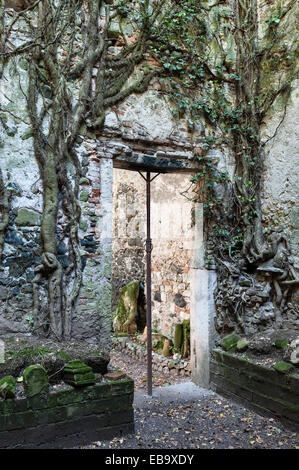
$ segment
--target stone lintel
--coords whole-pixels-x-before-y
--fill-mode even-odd
[[[177,159],[166,157],[167,158],[162,158],[154,156],[150,156],[137,154],[131,155],[119,155],[114,158],[113,162],[113,166],[116,168],[128,170],[139,171],[148,171],[162,173],[177,173],[175,172],[194,173],[197,169],[197,162],[186,159]]]

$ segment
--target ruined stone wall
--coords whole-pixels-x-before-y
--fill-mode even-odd
[[[72,337],[109,346],[111,315],[111,294],[116,292],[123,281],[111,286],[112,241],[112,185],[114,160],[120,157],[125,158],[136,155],[142,159],[155,158],[168,154],[169,166],[180,158],[187,166],[193,157],[192,148],[197,144],[192,141],[186,119],[179,122],[174,119],[168,97],[159,89],[158,82],[154,78],[147,93],[140,95],[133,95],[121,105],[108,113],[105,123],[104,132],[100,135],[91,134],[83,127],[76,143],[76,151],[83,168],[79,197],[82,210],[79,232],[83,273],[83,282],[72,321]],[[27,113],[24,92],[27,88],[27,62],[23,59],[18,59],[6,66],[1,84],[0,95],[2,125],[0,131],[0,161],[5,183],[11,192],[11,206],[9,226],[6,235],[0,274],[0,333],[37,333],[33,329],[33,291],[32,284],[35,269],[40,263],[41,252],[40,239],[40,228],[43,206],[41,182],[38,167],[34,157],[32,134]],[[57,236],[59,242],[57,256],[64,269],[68,266],[67,248],[68,240],[64,233],[64,216],[58,217]],[[137,253],[138,269],[138,276],[143,270],[143,262]],[[141,250],[140,239],[133,248]],[[44,88],[45,98],[50,100]],[[48,295],[44,289],[44,300]]]
[[[200,155],[201,139],[209,136],[208,127],[198,123],[191,134],[187,118],[179,120],[173,116],[173,109],[161,81],[153,79],[147,92],[141,95],[132,95],[123,103],[108,112],[101,135],[90,134],[84,127],[77,141],[76,151],[83,167],[80,196],[82,211],[79,233],[83,271],[83,284],[73,320],[73,337],[109,344],[111,307],[111,294],[115,306],[117,293],[122,284],[144,273],[143,241],[145,232],[142,226],[141,206],[145,208],[143,180],[136,172],[129,173],[134,184],[115,175],[115,195],[121,220],[125,227],[117,225],[117,230],[135,229],[137,236],[118,236],[115,225],[113,252],[119,254],[115,257],[111,285],[112,245],[112,194],[113,168],[117,161],[133,158],[137,161],[146,161],[167,156],[170,164],[179,160],[188,165],[194,161],[194,149]],[[26,109],[24,91],[27,87],[27,61],[18,59],[6,65],[0,87],[1,120],[0,137],[0,162],[6,184],[12,195],[12,206],[0,273],[0,332],[32,331],[32,283],[35,267],[40,263],[40,224],[42,213],[42,192],[38,168],[33,152],[33,140]],[[190,257],[189,247],[191,220],[189,201],[181,210],[176,210],[175,201],[185,183],[180,182],[177,175],[158,176],[152,186],[161,185],[156,197],[153,191],[153,218],[164,226],[176,228],[163,239],[157,227],[153,227],[153,302],[154,326],[167,336],[172,336],[174,322],[187,317],[190,299],[188,268]],[[277,101],[272,115],[265,119],[264,141],[270,139],[265,147],[265,161],[263,211],[265,224],[286,227],[290,237],[295,269],[298,264],[298,217],[296,176],[298,163],[296,123],[298,119],[298,87],[285,110],[284,103]],[[262,319],[260,306],[267,302],[253,292],[248,322],[252,329],[262,328],[273,321],[271,308]],[[69,262],[66,255],[68,240],[63,237],[64,220],[61,216],[57,229],[58,245],[58,258],[64,268]],[[226,168],[232,177],[234,169],[231,157],[216,148],[207,152],[207,158],[220,157],[220,166]],[[298,325],[298,311],[290,309],[288,321],[292,327]],[[50,99],[48,86],[42,88],[43,98]],[[131,212],[124,214],[124,201]],[[180,225],[177,220],[183,216],[184,224]],[[123,220],[131,220],[128,228]],[[114,275],[116,265],[120,274]]]
[[[299,134],[298,130],[299,114],[299,81],[294,83],[294,89],[287,104],[282,96],[276,101],[273,111],[269,115],[262,130],[264,141],[268,141],[265,146],[265,168],[263,180],[264,184],[262,198],[263,221],[266,227],[284,230],[288,236],[295,272],[299,273],[299,215],[298,192],[298,169],[299,157],[298,146]],[[299,295],[298,290],[293,293],[287,316],[284,320],[284,327],[299,329]]]

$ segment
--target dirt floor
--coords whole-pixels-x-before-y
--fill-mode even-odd
[[[135,434],[131,434],[108,441],[99,441],[79,448],[98,449],[294,449],[299,448],[298,434],[288,429],[275,419],[261,416],[211,391],[196,387],[186,379],[178,376],[161,374],[153,374],[153,397],[146,396],[146,364],[127,356],[120,352],[112,351],[110,366],[122,370],[135,380],[135,399],[134,403],[135,417]]]

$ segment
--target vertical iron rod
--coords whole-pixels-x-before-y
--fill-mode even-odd
[[[147,387],[148,395],[152,397],[152,329],[151,306],[151,254],[152,248],[151,233],[151,229],[150,225],[151,221],[151,196],[150,187],[151,183],[150,172],[147,172],[146,177],[146,195],[147,217],[147,230],[146,247],[147,269]]]

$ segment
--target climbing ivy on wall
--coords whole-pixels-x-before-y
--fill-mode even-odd
[[[293,288],[299,284],[293,265],[288,241],[285,232],[272,228],[266,233],[262,225],[261,194],[265,143],[261,138],[261,127],[276,99],[282,97],[285,104],[282,123],[294,80],[298,77],[298,43],[295,17],[298,12],[298,6],[295,1],[268,2],[267,8],[256,0],[242,0],[233,2],[198,2],[186,1],[179,2],[184,8],[178,12],[171,12],[167,22],[166,32],[161,31],[161,46],[154,51],[160,54],[164,67],[173,72],[170,82],[170,95],[176,104],[176,114],[188,116],[191,130],[200,120],[208,131],[202,140],[203,149],[222,149],[234,158],[235,174],[232,180],[218,167],[219,160],[203,156],[198,157],[200,169],[192,178],[198,193],[194,199],[202,201],[205,207],[209,248],[213,251],[218,273],[218,288],[215,299],[221,297],[220,307],[241,331],[246,331],[242,317],[247,301],[237,292],[238,280],[243,274],[254,287],[254,277],[258,271],[267,273],[273,286],[276,309],[276,320],[279,324]],[[174,45],[172,49],[162,40],[171,37]]]
[[[263,146],[260,135],[260,128],[264,118],[278,96],[284,95],[286,104],[296,73],[296,41],[293,27],[287,26],[296,8],[296,1],[269,2],[268,17],[261,23],[265,26],[258,31],[258,0],[227,1],[167,0],[154,1],[144,0],[128,2],[123,0],[47,0],[7,2],[0,0],[0,75],[9,64],[22,57],[28,59],[28,88],[25,92],[35,154],[43,186],[43,214],[41,226],[42,257],[33,281],[35,329],[67,340],[71,335],[72,315],[82,282],[82,273],[78,234],[81,211],[78,200],[79,184],[82,171],[76,152],[76,140],[84,123],[91,130],[100,131],[104,122],[106,110],[124,100],[133,93],[144,93],[154,75],[159,77],[174,105],[174,116],[187,118],[191,133],[200,123],[207,129],[202,138],[202,148],[207,151],[211,148],[225,148],[235,159],[236,173],[232,182],[218,167],[218,162],[198,155],[199,170],[192,179],[199,189],[196,199],[204,201],[208,217],[210,239],[220,275],[219,288],[225,294],[224,280],[234,271],[252,273],[263,262],[280,255],[283,275],[274,279],[277,304],[283,308],[292,285],[297,282],[290,261],[288,245],[284,234],[272,232],[267,239],[262,228],[260,195],[263,166]],[[64,270],[57,258],[57,221],[60,214],[65,218],[65,235],[68,239],[69,267]],[[0,246],[3,246],[9,206],[9,195],[0,172],[0,204],[4,209],[0,227]],[[47,284],[48,302],[46,310],[40,308],[40,288]],[[26,34],[20,34],[17,41],[12,40],[17,25],[21,25]],[[242,325],[241,310],[229,305],[238,322]],[[125,28],[131,28],[135,35],[130,41]],[[150,65],[147,60],[150,55],[156,59],[157,65]],[[8,14],[9,5],[17,11],[14,15]],[[116,35],[113,26],[116,22],[120,28]],[[44,322],[50,324],[50,329],[43,329]],[[47,99],[43,94],[47,86]]]

